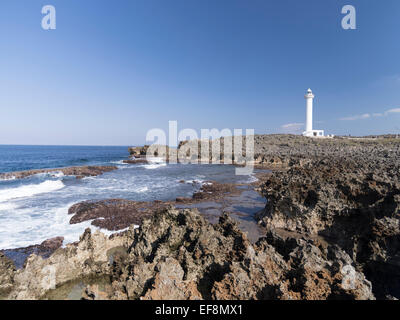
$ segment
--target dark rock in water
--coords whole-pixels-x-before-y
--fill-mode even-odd
[[[61,172],[65,175],[76,176],[77,179],[80,179],[84,177],[93,176],[97,176],[110,171],[116,170],[118,168],[115,166],[82,166],[78,167],[73,167],[50,169],[42,169],[22,171],[16,172],[4,173],[0,174],[0,179],[21,179],[26,178],[33,175],[43,173],[50,173],[48,174],[54,173]]]
[[[45,256],[49,256],[49,255],[63,245],[64,237],[56,237],[43,241],[39,247],[40,253],[40,251],[44,253],[40,254],[39,252],[39,255]]]
[[[86,201],[78,203],[69,208],[68,213],[73,215],[69,223],[76,224],[84,221],[93,220],[92,225],[112,231],[120,230],[129,227],[131,224],[140,225],[144,219],[153,215],[155,211],[165,208],[170,205],[178,203],[190,204],[206,200],[220,200],[228,195],[240,194],[242,191],[238,190],[234,184],[222,184],[215,182],[207,182],[202,186],[198,192],[195,192],[192,198],[179,197],[174,201],[161,201],[157,200],[150,202],[126,200],[124,199],[111,199],[90,201]]]
[[[232,195],[241,193],[241,192],[237,187],[237,185],[233,184],[227,184],[229,183],[224,184],[216,182],[205,182],[201,187],[199,191],[194,193],[193,195],[193,199],[196,200],[205,200],[214,199],[212,200],[220,199],[228,195]]]
[[[166,206],[163,202],[156,203],[152,202],[142,202],[119,199],[108,199],[110,200],[88,201],[82,202],[74,205],[69,209],[68,213],[74,215],[70,220],[71,224],[81,223],[81,222],[94,219],[92,225],[112,231],[119,230],[129,227],[131,224],[140,225],[144,219],[152,215],[154,210]]]
[[[190,198],[181,197],[177,197],[176,200],[177,203],[183,203],[192,201],[192,199]]]
[[[0,251],[2,253],[14,262],[15,266],[19,269],[22,268],[26,260],[31,254],[35,254],[44,258],[48,258],[52,253],[62,246],[64,239],[63,237],[55,237],[57,238],[52,238],[44,241],[40,244],[26,247],[22,248],[1,250]]]
[[[140,158],[136,159],[126,160],[123,160],[123,163],[128,164],[147,164],[149,163],[148,160]]]

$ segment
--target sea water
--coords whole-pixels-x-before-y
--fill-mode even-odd
[[[127,147],[32,146],[0,146],[0,172],[8,172],[34,169],[53,168],[82,165],[115,165],[119,169],[94,177],[77,179],[73,176],[65,176],[60,172],[42,173],[23,179],[0,180],[0,249],[9,249],[38,244],[47,239],[58,236],[65,237],[64,244],[77,241],[87,226],[95,229],[89,220],[72,226],[69,221],[71,217],[68,213],[68,209],[75,203],[87,200],[98,200],[114,198],[118,198],[141,201],[164,200],[173,200],[177,197],[190,197],[195,191],[199,189],[204,181],[211,180],[223,183],[233,183],[248,182],[252,180],[254,176],[236,176],[234,166],[216,165],[167,164],[160,159],[148,164],[123,164],[122,160],[127,159],[129,155]]]

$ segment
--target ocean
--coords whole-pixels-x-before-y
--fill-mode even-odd
[[[75,146],[38,146],[6,145],[0,145],[0,173],[35,169],[54,168],[72,166],[95,165],[103,164],[112,161],[116,161],[129,156],[128,147],[123,147]]]
[[[254,176],[235,176],[235,167],[226,165],[214,165],[168,164],[159,159],[149,164],[139,164],[133,165],[123,164],[122,160],[127,159],[129,155],[127,147],[50,146],[0,146],[0,172],[8,172],[35,169],[88,165],[115,165],[119,169],[96,177],[89,177],[79,180],[72,176],[65,176],[60,172],[53,172],[49,174],[38,174],[24,179],[0,180],[0,249],[9,249],[38,244],[47,239],[58,236],[65,236],[64,244],[77,241],[87,226],[95,229],[89,221],[73,225],[69,224],[68,209],[75,203],[87,200],[97,200],[113,198],[119,198],[142,201],[163,200],[173,200],[177,197],[189,197],[200,188],[202,182],[211,180],[223,183],[235,182],[239,183],[254,180]]]

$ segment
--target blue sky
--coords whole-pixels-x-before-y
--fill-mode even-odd
[[[314,124],[315,129],[325,129],[327,133],[361,135],[384,133],[400,133],[400,0],[325,0],[109,0],[105,1],[95,0],[0,0],[0,144],[47,144],[126,145],[143,144],[148,130],[154,128],[167,128],[169,120],[177,120],[180,128],[231,128],[254,128],[257,133],[299,132],[305,117],[305,103],[303,95],[310,86],[315,93]],[[357,30],[342,30],[341,25],[341,8],[346,4],[354,5],[357,11]],[[57,11],[57,30],[46,31],[41,28],[42,5],[53,4]]]

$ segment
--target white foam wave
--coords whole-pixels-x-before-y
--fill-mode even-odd
[[[52,207],[42,209],[41,215],[32,215],[32,208],[21,208],[17,210],[15,215],[7,215],[3,216],[3,222],[0,226],[0,249],[7,249],[25,247],[34,244],[39,244],[44,240],[59,236],[64,236],[64,245],[75,241],[79,240],[79,236],[83,233],[85,229],[91,227],[91,221],[87,221],[77,224],[70,225],[69,221],[71,217],[68,213],[69,207],[73,205],[73,201],[64,206],[56,208]]]
[[[156,164],[165,163],[165,160],[163,158],[159,157],[146,157],[146,159],[149,163]]]
[[[35,184],[25,185],[15,188],[0,190],[0,202],[8,201],[12,199],[30,197],[39,194],[46,193],[58,190],[63,188],[64,186],[63,182],[58,180],[54,181],[50,179],[39,184]]]
[[[196,179],[192,180],[186,180],[185,183],[195,185],[203,185],[204,183],[204,181],[199,179]]]
[[[49,174],[53,177],[60,178],[65,176],[63,172],[59,171],[55,171],[57,172],[52,172]]]
[[[148,187],[140,187],[142,188],[137,188],[139,189],[135,190],[135,192],[140,193],[147,192],[149,190]]]
[[[153,164],[145,165],[144,168],[147,169],[155,169],[166,166],[166,163],[161,163],[157,164]]]
[[[251,183],[256,182],[259,180],[255,175],[252,174],[248,176],[250,177],[248,178],[247,183]]]
[[[110,163],[114,164],[127,166],[129,164],[122,162],[125,160],[121,160],[117,161],[110,161]]]
[[[0,203],[0,211],[6,211],[16,209],[18,206],[16,204],[10,203]]]
[[[10,176],[5,178],[0,178],[1,181],[9,181],[16,180],[16,177],[14,176]]]
[[[60,178],[65,176],[63,172],[61,171],[51,171],[47,172],[42,172],[34,174],[33,177],[35,177],[44,180],[50,177],[55,178]]]
[[[167,165],[164,159],[165,158],[157,157],[146,157],[146,161],[147,160],[149,164],[144,165],[143,167],[146,169],[155,169],[166,166]]]
[[[103,234],[109,235],[123,231],[127,229],[115,231],[109,231],[105,229],[101,229],[91,225],[92,220],[86,221],[76,224],[69,223],[71,217],[68,213],[68,209],[75,203],[72,202],[57,208],[50,207],[43,210],[41,215],[32,216],[32,208],[28,208],[18,209],[17,214],[3,216],[3,222],[0,226],[0,250],[24,247],[34,244],[38,244],[47,239],[59,236],[64,236],[63,246],[79,240],[80,235],[82,235],[86,228],[91,228],[93,232],[99,229]]]

